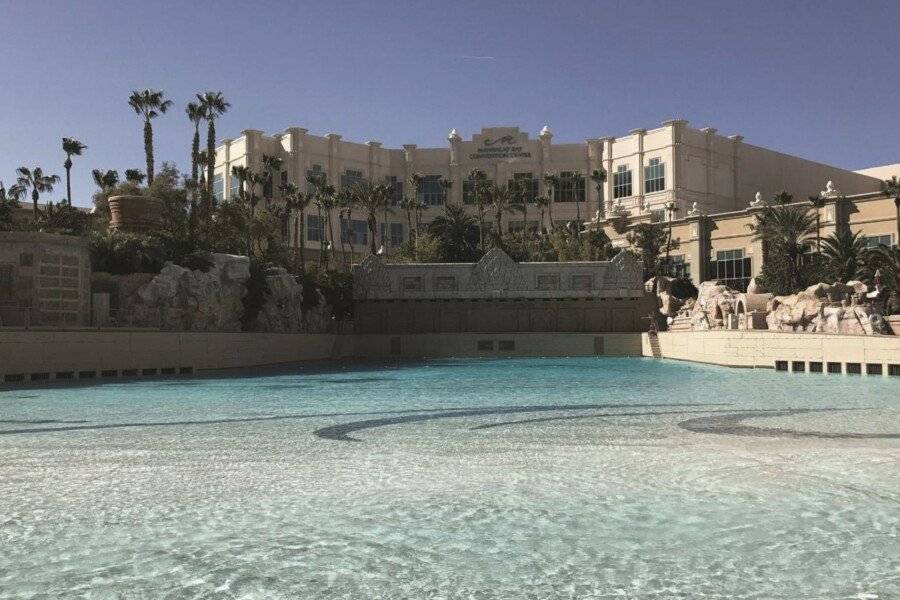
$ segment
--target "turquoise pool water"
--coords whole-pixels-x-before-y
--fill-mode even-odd
[[[251,376],[105,383],[81,387],[0,391],[0,598],[841,598],[900,598],[900,383],[896,379],[748,371],[648,359],[571,358],[567,359],[441,360],[417,363],[320,366]]]

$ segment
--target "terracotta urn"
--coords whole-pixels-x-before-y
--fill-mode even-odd
[[[109,226],[111,230],[134,232],[146,232],[160,229],[162,225],[162,202],[159,198],[137,195],[121,195],[109,197],[108,201],[111,218]]]

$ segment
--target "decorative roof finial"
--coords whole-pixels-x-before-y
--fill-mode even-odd
[[[452,141],[461,139],[460,136],[455,128],[452,128],[448,135],[448,140]]]

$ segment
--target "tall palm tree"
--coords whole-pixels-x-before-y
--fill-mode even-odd
[[[115,170],[108,170],[92,169],[92,179],[102,192],[107,192],[115,187],[119,181],[119,173]]]
[[[383,209],[390,201],[392,193],[392,187],[388,185],[367,183],[357,186],[355,194],[356,202],[367,212],[367,224],[370,235],[370,253],[374,256],[377,252],[376,240],[377,224],[377,217],[378,211]]]
[[[545,219],[545,211],[549,208],[550,202],[547,196],[536,196],[535,199],[535,206],[539,209],[540,217],[540,221],[537,233],[540,235],[544,229]]]
[[[580,214],[580,204],[582,200],[582,191],[584,188],[584,175],[579,171],[573,171],[570,178],[573,189],[574,198],[576,209],[576,237],[580,237],[580,230],[583,225]]]
[[[199,102],[189,102],[186,106],[185,111],[188,118],[194,127],[191,150],[191,179],[196,182],[198,181],[199,171],[200,136],[199,131],[200,123],[205,117],[203,109]]]
[[[821,245],[821,253],[826,262],[825,266],[829,275],[833,276],[833,281],[845,282],[859,278],[864,268],[867,251],[865,238],[858,232],[850,232],[847,228],[835,232],[823,240],[818,240]]]
[[[502,236],[502,217],[504,213],[509,213],[521,211],[521,206],[514,203],[514,194],[507,185],[491,185],[488,192],[488,197],[492,206],[494,211],[495,229],[494,234],[498,243]]]
[[[147,180],[148,185],[153,184],[154,174],[154,161],[153,138],[151,119],[165,113],[172,104],[172,100],[165,100],[163,91],[146,89],[142,91],[135,90],[129,97],[128,102],[135,112],[144,118],[144,125],[143,130]]]
[[[351,188],[343,188],[335,193],[335,205],[338,211],[339,225],[339,233],[341,249],[341,259],[344,266],[349,269],[346,253],[346,243],[349,242],[352,258],[353,250],[353,244],[355,240],[352,229],[352,208],[361,198],[363,191],[360,185],[355,185]]]
[[[294,245],[299,248],[299,255],[301,272],[305,272],[304,242],[305,234],[305,211],[312,200],[312,195],[302,193],[296,185],[292,183],[286,183],[279,187],[288,210],[296,214],[294,218]]]
[[[605,218],[606,207],[605,206],[604,196],[605,184],[607,180],[607,173],[602,167],[592,171],[590,178],[595,184],[598,194],[598,210],[597,214],[600,220],[601,219]]]
[[[821,229],[820,220],[821,216],[820,211],[826,204],[826,198],[820,195],[808,195],[808,201],[815,212],[816,234],[816,244],[817,252],[821,253],[822,251]]]
[[[272,192],[274,198],[277,187],[276,179],[280,174],[283,163],[283,159],[278,156],[263,154],[262,161],[266,180],[266,184]]]
[[[560,186],[560,177],[554,173],[546,173],[543,178],[545,183],[548,188],[547,199],[548,197],[548,214],[550,222],[550,230],[552,231],[556,229],[552,216],[552,205],[556,202],[557,191]]]
[[[72,202],[71,183],[71,169],[73,165],[72,156],[80,156],[87,146],[74,138],[64,138],[62,140],[62,148],[67,157],[64,163],[66,174],[67,203],[70,207]]]
[[[201,94],[196,95],[201,109],[203,113],[203,118],[208,122],[207,141],[207,147],[206,149],[208,158],[206,171],[207,195],[208,199],[212,197],[215,160],[215,141],[216,135],[215,124],[215,120],[226,113],[231,104],[226,102],[221,91],[208,91]]]
[[[23,166],[17,169],[17,185],[25,194],[30,188],[33,207],[33,215],[35,226],[38,222],[39,216],[38,202],[41,193],[49,193],[53,191],[53,186],[61,180],[57,175],[45,175],[40,167],[35,167],[33,170]]]
[[[479,247],[483,252],[484,248],[484,237],[483,233],[485,228],[485,193],[488,186],[487,177],[485,173],[479,169],[472,169],[467,176],[471,186],[473,199],[476,206],[478,222],[479,222]]]
[[[896,176],[892,176],[892,178],[882,182],[882,190],[885,195],[892,197],[895,205],[896,217],[896,228],[895,243],[900,247],[900,179]]]

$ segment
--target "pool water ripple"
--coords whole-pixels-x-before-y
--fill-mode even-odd
[[[319,366],[236,377],[118,383],[0,393],[0,598],[134,597],[149,598],[900,598],[900,402],[900,385],[890,378],[806,377],[639,359],[548,359],[466,360]]]

